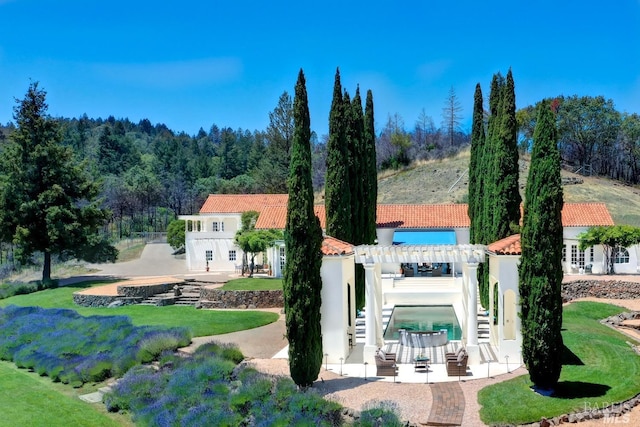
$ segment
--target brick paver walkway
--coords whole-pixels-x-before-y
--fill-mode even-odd
[[[437,426],[458,426],[462,425],[463,416],[465,407],[465,401],[463,392],[458,382],[446,382],[442,383],[435,383],[430,385],[433,399],[431,411],[426,425]]]

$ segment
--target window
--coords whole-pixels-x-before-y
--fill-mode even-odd
[[[563,246],[562,249],[562,262],[566,262],[566,246]]]
[[[576,245],[572,245],[571,248],[571,265],[580,268],[584,268],[585,266],[585,252],[580,250],[578,250],[578,246]]]
[[[218,222],[212,222],[212,230],[213,232],[217,232],[219,231]]]
[[[207,250],[206,249],[205,254],[206,261],[212,261],[213,259],[213,251],[211,250]]]
[[[616,247],[614,250],[614,263],[619,264],[624,264],[629,263],[629,253],[627,249],[623,247]]]
[[[280,247],[279,249],[280,267],[280,271],[284,271],[284,268],[286,260],[285,251],[285,247]]]
[[[221,222],[219,223],[220,227],[220,231],[223,232],[224,232],[224,222]]]
[[[236,261],[237,257],[236,250],[229,250],[229,261]]]

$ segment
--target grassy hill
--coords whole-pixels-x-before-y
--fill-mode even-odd
[[[467,191],[468,183],[468,169],[470,154],[468,150],[453,158],[416,163],[402,170],[384,172],[379,175],[378,184],[378,203],[387,204],[426,204],[449,203],[466,203],[468,199]],[[629,186],[607,178],[587,177],[562,170],[564,195],[565,202],[602,202],[606,204],[616,224],[627,224],[640,226],[640,188]],[[523,194],[529,167],[528,159],[520,159],[520,187]]]

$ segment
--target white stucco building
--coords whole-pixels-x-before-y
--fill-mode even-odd
[[[506,357],[514,363],[519,362],[521,344],[518,285],[519,235],[509,237],[486,247],[469,244],[469,220],[467,204],[444,204],[440,205],[377,205],[377,244],[355,247],[326,235],[322,245],[323,259],[321,274],[323,283],[321,312],[323,340],[323,352],[329,363],[338,363],[348,357],[355,339],[355,263],[364,265],[366,284],[366,312],[375,314],[367,316],[363,360],[373,364],[374,351],[384,345],[382,308],[404,305],[444,305],[453,307],[462,332],[460,339],[468,351],[470,364],[480,362],[478,343],[478,302],[476,272],[479,263],[488,262],[490,274],[490,286],[498,286],[499,296],[487,309],[492,314],[494,304],[498,305],[498,318],[490,323],[490,341],[501,361]],[[242,251],[233,243],[242,212],[250,210],[259,211],[256,229],[285,229],[287,195],[210,195],[197,216],[181,216],[187,221],[186,238],[186,255],[188,268],[193,271],[237,271],[242,259]],[[579,251],[578,235],[592,226],[610,226],[613,221],[605,205],[600,203],[565,203],[562,213],[564,245],[563,269],[567,273],[599,273],[604,271],[603,248],[597,247]],[[284,242],[278,242],[264,254],[272,276],[281,277],[286,258]],[[638,261],[635,249],[622,248],[617,254],[616,272],[636,272]],[[324,205],[317,205],[314,210],[325,230]]]

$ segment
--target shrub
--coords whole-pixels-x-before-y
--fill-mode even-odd
[[[289,401],[288,408],[289,412],[295,415],[293,424],[303,423],[309,421],[317,425],[330,426],[337,426],[342,424],[342,407],[337,403],[325,400],[313,390],[307,390],[305,393],[299,392],[292,395]]]
[[[186,328],[161,329],[156,327],[135,327],[127,317],[119,316],[97,316],[83,317],[73,310],[10,306],[0,310],[0,358],[13,361],[20,367],[31,369],[41,375],[49,375],[53,380],[76,385],[89,381],[99,381],[111,375],[122,376],[129,369],[141,361],[151,361],[158,357],[165,350],[173,350],[190,342],[190,335]]]
[[[237,345],[228,343],[219,343],[214,341],[212,342],[206,343],[198,347],[195,351],[193,355],[196,359],[208,358],[215,356],[228,360],[236,364],[244,360],[244,356]]]
[[[104,399],[107,410],[114,412],[121,410],[130,410],[134,411],[139,410],[150,404],[160,395],[164,388],[168,379],[168,375],[157,372],[152,368],[147,366],[136,366],[129,370],[116,384],[109,393],[105,394]]]
[[[223,348],[221,356],[225,359],[237,364],[244,360],[244,356],[238,347],[234,345],[228,345]]]
[[[180,330],[168,330],[166,331],[154,331],[140,341],[138,345],[138,352],[135,358],[142,363],[147,363],[157,359],[164,350],[175,350],[182,346],[188,345],[190,341],[190,336],[187,342],[185,342],[185,337]]]
[[[359,419],[354,422],[354,426],[361,427],[374,427],[381,426],[402,427],[404,424],[399,419],[397,414],[398,408],[396,403],[389,401],[373,401],[366,404],[365,405]]]

